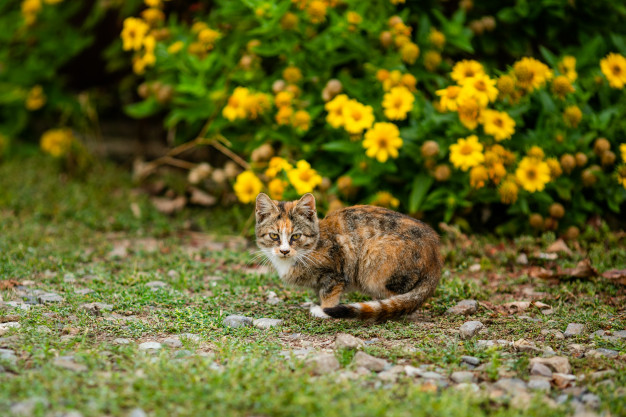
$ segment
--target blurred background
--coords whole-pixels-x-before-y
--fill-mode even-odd
[[[579,2],[572,0],[463,1],[341,0],[219,1],[107,0],[84,2],[61,0],[0,0],[0,165],[16,180],[34,170],[60,180],[85,180],[111,161],[131,175],[135,187],[148,196],[155,209],[170,216],[188,207],[229,210],[237,227],[250,227],[251,204],[260,191],[279,199],[293,199],[306,192],[315,193],[321,213],[356,203],[384,206],[436,224],[443,222],[464,231],[490,231],[505,235],[547,231],[575,240],[584,224],[604,222],[612,228],[623,228],[626,196],[626,4],[611,1]],[[19,193],[5,190],[0,203],[19,211]]]

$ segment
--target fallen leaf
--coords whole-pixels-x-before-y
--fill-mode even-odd
[[[150,200],[158,211],[164,214],[172,214],[181,210],[186,206],[187,200],[184,196],[179,196],[179,197],[172,199],[165,198],[161,197],[154,197]]]
[[[540,309],[547,309],[551,308],[551,306],[539,301],[534,301],[533,304],[534,306]]]
[[[514,314],[522,312],[526,310],[530,307],[531,303],[526,301],[518,301],[514,302],[510,302],[502,305],[500,306],[506,309],[509,314]]]
[[[5,280],[0,280],[0,290],[6,290],[17,286],[20,285],[20,282],[14,279],[9,279]]]
[[[616,269],[612,269],[612,270],[605,271],[602,275],[602,277],[611,281],[617,284],[626,285],[626,269],[620,270]]]
[[[572,255],[572,252],[567,245],[562,239],[558,239],[549,246],[546,250],[546,252],[551,253],[556,253],[563,252],[569,255]]]
[[[215,197],[195,187],[192,187],[191,190],[190,202],[199,205],[208,207],[216,204],[217,200]]]
[[[568,268],[561,271],[560,276],[567,276],[577,278],[587,278],[598,275],[597,270],[593,268],[589,259],[584,259],[577,264],[575,268]]]
[[[531,267],[528,271],[529,275],[534,278],[547,279],[553,278],[556,274],[554,272],[542,267]]]

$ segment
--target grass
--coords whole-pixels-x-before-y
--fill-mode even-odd
[[[351,321],[323,321],[310,318],[302,303],[315,300],[313,293],[283,286],[276,275],[257,268],[237,229],[247,221],[248,212],[186,210],[171,218],[156,212],[145,195],[134,190],[129,175],[112,165],[99,165],[82,180],[61,176],[50,162],[37,156],[3,162],[0,169],[0,280],[18,280],[22,286],[0,290],[4,302],[20,300],[37,289],[62,295],[65,301],[24,310],[6,305],[0,308],[0,322],[19,322],[21,326],[0,335],[0,348],[14,349],[18,360],[0,362],[0,411],[31,400],[33,415],[43,416],[75,409],[86,415],[125,415],[138,406],[152,416],[286,416],[345,415],[398,416],[562,416],[572,414],[572,403],[558,405],[555,401],[564,391],[554,388],[549,395],[535,394],[522,406],[506,396],[489,395],[488,385],[506,375],[528,380],[528,361],[538,354],[516,351],[507,347],[481,347],[476,339],[460,340],[457,330],[465,320],[481,320],[488,330],[479,339],[531,340],[569,358],[579,385],[600,396],[600,410],[623,415],[626,378],[625,341],[590,340],[588,335],[597,330],[618,331],[626,328],[625,289],[597,278],[556,283],[532,278],[514,260],[521,250],[529,254],[532,264],[554,267],[555,263],[531,257],[556,239],[553,233],[538,237],[520,237],[511,242],[493,237],[445,238],[446,269],[439,290],[418,315],[410,319],[376,324]],[[453,387],[435,390],[420,380],[402,376],[395,382],[380,380],[375,373],[352,380],[337,376],[353,368],[351,351],[334,352],[342,365],[341,372],[316,377],[304,359],[288,353],[304,349],[329,351],[338,332],[346,332],[368,341],[364,351],[399,365],[427,366],[445,375],[463,368],[462,355],[476,355],[486,367],[476,372],[482,382],[480,393],[461,392]],[[560,256],[556,264],[568,268],[588,256],[599,271],[626,267],[625,237],[589,228],[571,247],[576,249],[572,256]],[[227,328],[221,322],[227,314],[284,319],[284,325],[279,329]],[[532,293],[555,310],[549,317],[534,309],[506,316],[491,307],[513,301],[528,300]],[[183,348],[166,348],[151,354],[138,350],[138,344],[187,333],[199,335],[199,341],[183,339]],[[575,358],[569,351],[572,343],[618,350],[620,358]],[[484,303],[472,318],[445,315],[447,308],[468,297]],[[564,330],[569,322],[585,323],[585,334],[564,341],[540,332],[546,329]],[[615,369],[612,387],[581,378],[597,370]],[[54,365],[57,358],[68,355],[86,368],[74,371]],[[81,306],[93,302],[110,303],[112,311],[95,316]],[[275,305],[266,303],[266,293],[271,290],[283,301]],[[167,285],[154,291],[147,284],[159,280]],[[114,343],[117,338],[130,338],[128,346]],[[94,291],[85,295],[74,292],[83,287]],[[481,264],[481,271],[469,272],[470,265]]]

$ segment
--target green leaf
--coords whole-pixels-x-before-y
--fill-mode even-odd
[[[344,140],[335,141],[326,143],[322,145],[322,149],[329,151],[349,153],[354,153],[360,151],[361,147],[359,143],[353,142],[349,142]]]
[[[409,199],[409,212],[413,213],[418,211],[427,194],[434,180],[433,178],[427,175],[420,175],[414,179],[412,188],[411,193]]]
[[[138,119],[145,118],[155,114],[159,111],[160,105],[154,97],[150,97],[144,101],[137,103],[131,104],[124,107],[125,113],[131,117]]]

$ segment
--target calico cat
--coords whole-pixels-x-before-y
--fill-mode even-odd
[[[440,279],[442,265],[438,236],[430,227],[418,220],[384,208],[362,205],[345,208],[331,212],[322,220],[318,220],[314,195],[306,194],[297,201],[289,202],[274,201],[261,192],[256,198],[256,233],[257,245],[270,260],[285,283],[312,288],[319,293],[321,306],[315,306],[310,310],[313,316],[323,318],[355,318],[382,321],[414,312],[434,291]],[[378,300],[351,304],[339,304],[343,292],[357,290]]]

